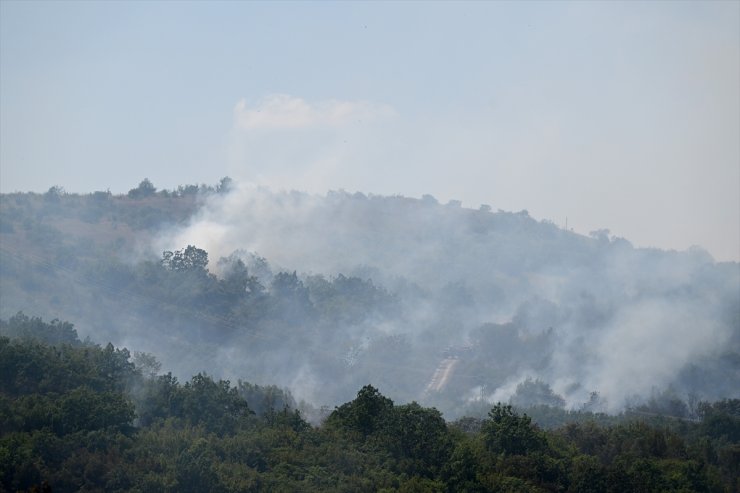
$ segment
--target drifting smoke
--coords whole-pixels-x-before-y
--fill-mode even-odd
[[[740,386],[740,374],[733,355],[740,353],[740,264],[716,262],[700,248],[677,252],[633,248],[629,242],[600,231],[586,237],[530,217],[527,213],[492,212],[487,205],[477,210],[463,208],[458,201],[442,205],[430,196],[417,199],[331,192],[324,197],[295,192],[278,192],[242,184],[228,194],[211,197],[188,226],[163,232],[154,243],[155,251],[172,250],[191,244],[206,249],[214,260],[238,252],[252,252],[269,260],[273,271],[296,271],[301,275],[354,275],[385,287],[401,302],[401,313],[396,319],[372,320],[347,328],[356,344],[342,349],[351,361],[351,354],[369,354],[384,337],[396,336],[404,348],[392,363],[378,356],[374,363],[391,365],[393,371],[383,374],[371,371],[366,375],[382,388],[392,374],[422,372],[428,381],[447,347],[460,362],[445,384],[460,397],[474,395],[490,400],[509,400],[522,382],[534,379],[545,382],[573,408],[583,407],[596,392],[605,408],[615,412],[634,399],[660,388],[671,388],[684,395],[696,394],[704,398],[726,397]],[[286,366],[293,360],[302,362],[283,383],[311,388],[298,393],[307,398],[329,399],[337,397],[319,389],[325,385],[303,359],[281,351]],[[395,395],[410,400],[429,396]],[[489,377],[480,376],[482,368],[489,368]],[[337,352],[333,342],[323,350]]]

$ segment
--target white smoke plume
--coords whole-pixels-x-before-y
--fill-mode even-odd
[[[707,383],[703,389],[681,387],[684,372],[738,346],[737,318],[740,271],[737,263],[715,263],[705,251],[668,252],[635,248],[624,239],[610,238],[603,230],[588,238],[533,219],[528,214],[466,209],[456,202],[440,205],[432,196],[416,199],[331,192],[324,196],[293,192],[275,192],[249,184],[240,184],[228,195],[212,197],[187,227],[161,235],[155,249],[176,249],[192,243],[207,250],[213,260],[238,250],[254,252],[268,259],[275,268],[304,273],[360,275],[388,288],[404,302],[404,316],[395,323],[386,323],[385,333],[408,334],[415,345],[408,353],[408,361],[394,361],[398,368],[413,366],[434,369],[442,346],[472,344],[475,358],[485,358],[486,344],[501,344],[504,351],[527,351],[502,382],[480,382],[486,389],[479,394],[495,399],[508,398],[527,376],[548,382],[574,409],[586,402],[591,392],[598,392],[614,412],[635,395],[647,395],[652,389],[674,386],[716,397],[723,391],[712,389],[732,387],[737,375],[703,369],[711,378],[727,380]],[[481,324],[512,322],[518,335],[512,341],[486,340]],[[474,387],[466,370],[464,356],[450,384],[466,396]],[[305,367],[294,378],[317,386]],[[550,328],[548,343],[535,343]]]

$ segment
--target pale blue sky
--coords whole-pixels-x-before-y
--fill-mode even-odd
[[[76,193],[104,189],[123,193],[147,176],[161,189],[188,183],[215,183],[224,175],[282,188],[321,192],[332,189],[415,196],[430,193],[442,201],[458,199],[471,208],[483,203],[507,210],[527,209],[536,218],[568,223],[581,233],[604,227],[640,246],[680,249],[700,244],[720,260],[740,258],[740,2],[486,2],[260,3],[232,2],[1,2],[0,7],[0,191],[43,191],[56,184]]]

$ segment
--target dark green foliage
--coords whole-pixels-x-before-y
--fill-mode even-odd
[[[703,433],[713,438],[720,439],[736,443],[740,442],[740,399],[728,399],[712,403],[701,403],[699,406],[699,412],[702,417],[702,429]]]
[[[448,434],[447,426],[440,412],[433,408],[425,408],[413,401],[412,403],[395,407],[392,427],[390,437],[390,448],[401,463],[401,469],[413,475],[432,476],[437,473],[447,460],[451,451],[452,442]]]
[[[250,274],[242,259],[231,257],[229,258],[223,258],[219,261],[219,265],[223,268],[223,277],[219,284],[219,288],[226,302],[224,308],[228,309],[229,307],[246,300],[248,297],[262,294],[265,289],[258,279]]]
[[[502,453],[508,455],[521,455],[541,450],[545,444],[544,437],[538,428],[532,424],[531,419],[525,414],[521,416],[514,413],[511,406],[498,403],[489,413],[489,419],[484,422],[482,430],[487,448],[494,453]]]
[[[109,344],[103,349],[93,346],[74,347],[65,345],[58,347],[47,346],[30,341],[14,340],[0,337],[0,392],[13,396],[34,393],[61,393],[84,385],[96,391],[123,391],[136,376],[134,364],[129,361],[129,353],[127,349],[119,350]]]
[[[473,493],[486,491],[480,482],[479,475],[483,468],[481,463],[482,451],[477,448],[480,444],[470,440],[463,439],[459,439],[454,450],[445,464],[441,475],[447,485],[447,491],[452,492],[460,492]]]
[[[370,385],[365,385],[358,393],[356,399],[335,409],[327,420],[327,424],[333,426],[359,434],[365,437],[377,431],[384,431],[389,429],[393,415],[393,401],[385,397],[375,388]]]
[[[130,190],[127,194],[129,198],[134,199],[140,199],[149,197],[153,196],[156,192],[156,188],[148,178],[144,178],[137,187]]]
[[[565,402],[563,398],[554,393],[550,386],[546,383],[538,379],[534,380],[528,378],[517,385],[516,391],[510,402],[514,407],[521,408],[528,408],[534,406],[565,407]]]
[[[246,401],[240,397],[236,388],[231,387],[228,380],[215,381],[210,377],[204,374],[198,374],[183,386],[181,394],[181,416],[193,425],[203,425],[206,430],[221,434],[234,432],[252,412],[249,408]]]
[[[65,344],[55,347],[42,344],[35,338],[24,337],[19,339],[0,338],[0,418],[0,472],[3,487],[21,490],[39,487],[44,479],[57,491],[77,491],[86,483],[89,489],[104,490],[120,459],[120,452],[134,432],[135,409],[128,391],[138,376],[126,350],[115,349],[109,344],[105,348]],[[24,320],[24,324],[43,329],[37,332],[48,336],[51,329],[72,327],[61,323],[46,324],[36,319]]]
[[[424,408],[415,402],[395,407],[392,401],[383,395],[374,387],[367,385],[358,392],[356,399],[337,408],[326,420],[326,426],[348,433],[351,438],[369,444],[396,458],[396,468],[406,474],[413,476],[434,477],[441,469],[446,462],[452,450],[452,443],[445,421],[436,409]]]
[[[135,367],[127,350],[89,345],[49,345],[27,336],[0,339],[0,491],[92,491],[120,492],[129,491],[195,492],[300,491],[342,492],[349,491],[464,492],[511,491],[604,492],[709,492],[736,491],[740,453],[737,437],[738,400],[699,404],[700,422],[677,422],[671,427],[623,418],[609,427],[592,422],[574,423],[553,431],[541,431],[527,415],[517,415],[511,406],[497,404],[483,422],[468,417],[449,427],[437,410],[412,403],[397,406],[372,385],[363,386],[354,400],[336,408],[321,427],[314,428],[301,417],[290,394],[272,386],[259,386],[240,381],[236,387],[201,373],[182,385],[169,373],[156,376],[157,362],[151,355],[137,356],[144,368]],[[45,333],[50,329],[42,320],[19,318],[24,324],[31,321]],[[249,399],[260,409],[259,417],[251,414]]]
[[[349,324],[362,322],[369,314],[378,314],[386,310],[392,310],[396,307],[394,298],[382,289],[374,285],[371,281],[353,277],[347,277],[340,274],[336,278],[328,280],[321,276],[309,276],[305,281],[310,293],[310,298],[316,309],[321,315],[335,323]]]
[[[689,415],[689,410],[687,405],[684,401],[674,390],[669,388],[660,393],[654,392],[650,399],[644,404],[638,407],[633,411],[648,414],[671,416],[677,418],[687,418]]]
[[[82,345],[73,324],[56,319],[48,323],[44,323],[40,317],[28,317],[23,312],[19,312],[7,321],[0,320],[0,336],[24,339],[33,339],[51,345],[65,344],[77,346]]]
[[[156,422],[174,416],[180,416],[182,413],[182,390],[176,378],[170,373],[150,378],[143,382],[142,388],[138,392],[138,398],[139,404],[137,408],[138,421],[141,426],[150,426]]]
[[[271,316],[290,322],[304,321],[313,317],[314,313],[314,308],[309,296],[309,291],[298,277],[295,271],[291,273],[283,272],[279,273],[274,277],[270,288],[271,294],[272,308],[270,312]]]
[[[196,493],[205,492],[214,492],[223,491],[223,486],[219,484],[219,477],[213,467],[216,462],[216,458],[213,450],[205,439],[199,438],[194,441],[191,445],[178,456],[176,463],[176,478],[179,491]]]
[[[188,245],[184,250],[179,250],[174,252],[166,251],[163,254],[162,264],[170,270],[181,272],[205,272],[208,262],[208,256],[207,252],[192,245]]]
[[[237,385],[238,394],[249,403],[250,409],[260,416],[264,415],[269,412],[273,412],[282,410],[286,408],[296,409],[296,403],[289,390],[281,389],[273,385],[265,386],[258,385],[247,382],[239,381]]]
[[[149,426],[173,417],[179,419],[190,426],[200,426],[207,431],[221,435],[234,432],[238,429],[247,425],[249,416],[253,413],[244,399],[239,394],[237,388],[231,386],[229,381],[225,380],[214,381],[210,376],[203,374],[196,375],[190,381],[182,385],[169,373],[143,381],[137,395],[139,424],[143,426]]]
[[[571,462],[569,491],[581,493],[599,493],[606,490],[607,479],[606,470],[597,458],[587,455],[574,456]]]
[[[35,422],[25,424],[24,430],[29,431],[33,429],[48,427],[53,431],[60,435],[83,431],[92,431],[102,429],[113,429],[120,432],[128,432],[132,430],[131,424],[135,416],[133,404],[122,394],[113,392],[96,392],[84,387],[79,387],[48,403],[41,401],[39,407],[49,412],[47,423],[42,421],[43,415],[37,416]],[[17,401],[20,405],[25,399],[21,398]],[[33,416],[33,412],[29,412],[28,416]]]
[[[306,421],[303,418],[297,409],[291,409],[286,405],[283,409],[278,411],[272,408],[265,412],[263,416],[264,422],[268,424],[270,427],[289,430],[298,433],[306,432],[311,429],[311,425]]]

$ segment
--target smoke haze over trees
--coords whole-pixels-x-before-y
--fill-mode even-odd
[[[740,492],[740,1],[637,2],[105,2],[0,0],[0,493],[77,492],[559,492]]]
[[[485,491],[678,491],[719,492],[736,490],[740,433],[740,399],[698,403],[696,422],[658,416],[609,418],[582,411],[569,417],[583,421],[543,428],[507,405],[495,404],[483,419],[465,418],[448,424],[438,410],[414,403],[398,404],[371,385],[364,385],[354,397],[328,413],[322,426],[312,427],[295,408],[289,393],[276,388],[223,380],[199,373],[181,383],[170,372],[162,374],[154,356],[80,340],[72,324],[19,315],[0,321],[0,455],[0,488],[16,491],[157,491],[172,492],[233,491],[428,491],[432,492]]]
[[[486,205],[470,210],[453,201],[442,205],[429,195],[420,199],[331,192],[325,196],[271,191],[222,180],[218,187],[189,186],[159,191],[146,179],[124,197],[98,191],[87,195],[66,194],[59,186],[44,194],[3,194],[0,222],[2,257],[0,314],[7,319],[18,311],[74,321],[82,336],[152,354],[183,380],[204,370],[214,376],[289,388],[296,397],[317,406],[347,402],[362,385],[372,383],[393,399],[435,405],[450,419],[502,400],[521,407],[540,405],[609,412],[675,400],[685,404],[676,411],[690,416],[692,402],[736,396],[740,383],[740,265],[716,262],[699,247],[681,252],[634,248],[626,239],[611,237],[605,229],[584,237],[522,212],[493,211]]]

